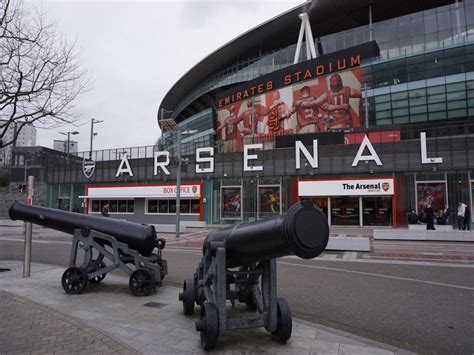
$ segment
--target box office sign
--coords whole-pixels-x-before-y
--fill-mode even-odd
[[[389,196],[394,194],[394,178],[377,178],[375,179],[356,179],[352,180],[348,179],[338,180],[302,181],[298,182],[299,196],[301,197],[324,196],[354,196],[387,195]]]
[[[171,198],[176,198],[177,189],[176,185],[160,185],[136,186],[130,185],[132,186],[88,186],[88,198],[99,198],[103,199],[108,198]],[[200,198],[201,194],[201,184],[183,184],[181,187],[181,198]]]

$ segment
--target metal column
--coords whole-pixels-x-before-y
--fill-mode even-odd
[[[28,222],[25,222],[25,237],[24,252],[23,273],[23,277],[30,277],[31,263],[32,238],[32,223]],[[34,176],[28,176],[28,198],[27,203],[31,205],[33,204],[33,198],[34,190],[33,192],[34,184]]]

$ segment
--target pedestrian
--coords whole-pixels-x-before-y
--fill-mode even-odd
[[[451,223],[450,220],[450,214],[448,205],[446,204],[444,209],[442,213],[445,225],[449,225]]]
[[[458,205],[457,217],[458,221],[458,229],[461,230],[464,228],[464,222],[465,208],[467,207],[463,202],[459,202]]]
[[[470,208],[471,207],[467,206],[465,207],[464,222],[463,230],[470,230],[470,223],[471,213]]]
[[[109,217],[109,204],[107,203],[105,203],[102,209],[101,213],[103,217]]]
[[[427,230],[435,230],[434,223],[434,211],[430,203],[427,207],[425,211],[426,216]]]

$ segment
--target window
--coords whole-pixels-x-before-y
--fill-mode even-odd
[[[167,200],[159,200],[158,203],[158,209],[159,213],[169,213],[169,201]]]
[[[195,214],[199,214],[200,212],[200,200],[191,200],[191,213]]]
[[[118,203],[118,212],[121,213],[126,213],[127,209],[127,200],[119,200]]]
[[[118,201],[116,200],[111,200],[109,206],[109,213],[117,213],[118,211]]]
[[[90,212],[95,213],[100,213],[105,205],[105,204],[109,204],[109,213],[114,214],[119,213],[117,214],[124,213],[134,213],[134,200],[90,200],[91,207]]]
[[[147,200],[147,213],[154,214],[176,214],[176,200],[160,199],[161,200],[154,199],[156,200]],[[196,200],[182,199],[180,205],[180,214],[200,214],[200,200]]]
[[[157,213],[158,211],[158,201],[156,200],[148,200],[148,213]]]
[[[180,213],[187,214],[191,213],[190,212],[190,200],[181,200],[180,203]]]
[[[100,204],[100,200],[92,200],[91,207],[92,207],[91,210],[93,212],[101,212]]]

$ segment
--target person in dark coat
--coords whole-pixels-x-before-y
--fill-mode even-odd
[[[471,214],[470,207],[468,206],[465,207],[464,219],[464,223],[463,230],[470,230],[470,224]]]
[[[427,230],[435,230],[434,223],[434,211],[431,205],[432,204],[429,204],[425,211],[426,215]]]
[[[105,203],[103,207],[101,212],[103,217],[109,217],[109,204],[107,203]]]

